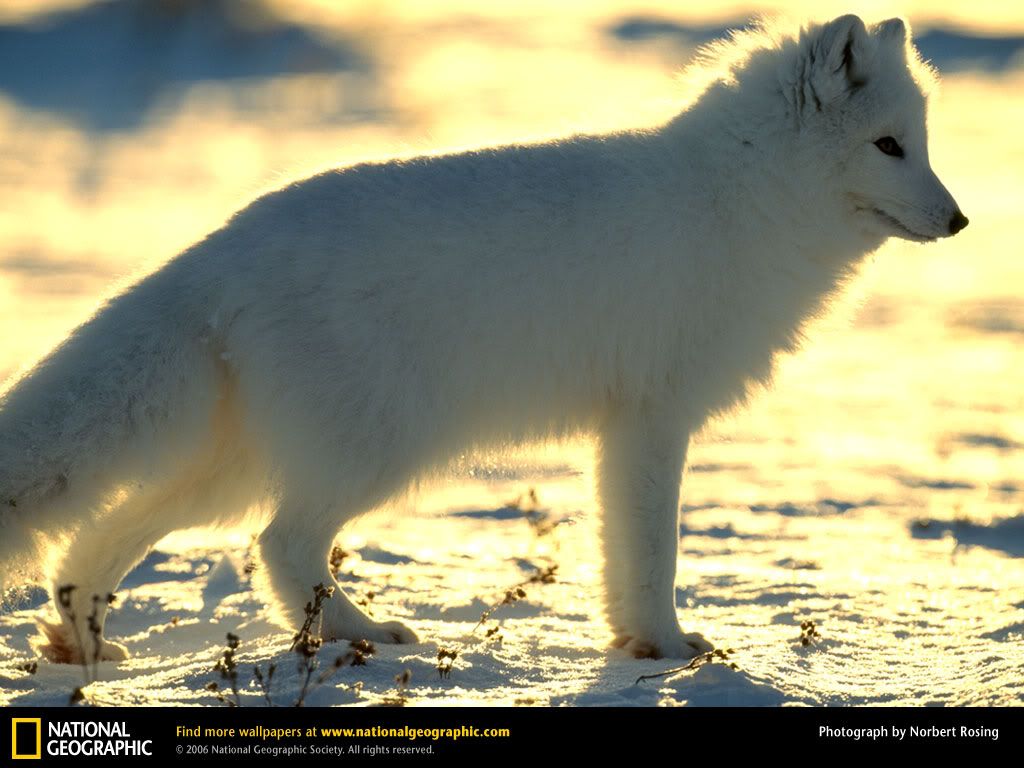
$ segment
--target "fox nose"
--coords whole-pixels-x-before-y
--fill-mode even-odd
[[[969,220],[958,210],[951,219],[949,223],[949,231],[950,235],[954,235],[961,231],[969,224]]]

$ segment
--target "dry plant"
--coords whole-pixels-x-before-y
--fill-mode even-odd
[[[393,696],[386,697],[380,702],[379,706],[392,707],[404,707],[408,702],[407,692],[412,676],[412,671],[406,668],[403,672],[395,676],[396,692]]]
[[[344,560],[352,554],[338,545],[334,545],[331,551],[329,559],[329,564],[332,575],[337,577],[341,570]]]
[[[241,706],[238,688],[238,668],[235,659],[235,654],[240,644],[240,640],[238,636],[231,633],[226,634],[227,646],[214,668],[220,675],[222,680],[227,680],[230,684],[231,694],[234,698],[229,698],[216,682],[212,682],[205,688],[215,694],[221,702],[233,707]]]
[[[638,677],[634,684],[639,685],[642,681],[661,678],[685,671],[695,670],[707,664],[714,663],[720,663],[727,664],[732,670],[739,670],[738,665],[730,660],[734,650],[730,648],[725,650],[718,649],[696,656],[686,665],[661,672]]]
[[[503,597],[482,613],[480,618],[470,633],[471,637],[491,619],[494,613],[504,606],[512,605],[528,597],[525,587],[535,584],[550,584],[556,581],[557,564],[551,564],[544,567],[540,567],[526,580],[506,590]],[[437,668],[440,678],[445,679],[449,678],[453,669],[453,665],[461,650],[465,650],[467,644],[463,644],[462,648],[454,648],[439,647],[437,657],[438,661]],[[484,642],[492,639],[500,642],[504,640],[500,632],[500,626],[496,625],[486,629],[483,638]]]
[[[817,630],[815,622],[810,620],[805,620],[801,622],[801,634],[799,639],[803,647],[810,646],[823,638]]]
[[[330,679],[338,669],[347,666],[364,666],[376,650],[373,644],[367,640],[351,641],[345,653],[338,655],[328,667],[322,669],[321,654],[324,646],[322,634],[322,617],[324,601],[332,597],[335,588],[318,584],[313,591],[313,599],[304,606],[304,622],[293,638],[289,651],[296,653],[298,658],[298,670],[303,682],[294,706],[302,707],[311,693]],[[227,646],[214,668],[229,685],[230,693],[217,682],[210,682],[205,688],[212,693],[223,703],[232,707],[242,706],[239,694],[239,669],[236,656],[241,641],[236,634],[227,633]],[[258,665],[254,665],[252,675],[268,706],[273,706],[272,691],[274,677],[277,667],[276,663],[270,663],[265,673]]]

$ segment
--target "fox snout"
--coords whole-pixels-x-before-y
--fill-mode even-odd
[[[969,223],[969,219],[958,209],[953,215],[949,223],[949,235],[951,236],[956,234],[965,228]]]

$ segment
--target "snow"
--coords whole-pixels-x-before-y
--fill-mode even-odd
[[[304,696],[306,706],[383,703],[404,695],[407,705],[704,706],[1021,704],[1024,700],[1024,344],[1024,275],[1019,232],[1021,147],[1016,131],[1024,104],[1024,73],[1016,65],[1023,19],[1004,20],[1005,37],[989,45],[964,8],[945,38],[928,4],[913,4],[944,80],[931,112],[932,161],[973,222],[957,239],[921,247],[894,242],[879,253],[855,287],[859,297],[810,332],[804,351],[782,362],[773,390],[708,428],[692,448],[684,487],[676,603],[681,622],[730,654],[692,669],[672,660],[635,660],[611,649],[600,601],[600,550],[589,446],[572,444],[465,462],[440,483],[342,532],[339,583],[379,619],[401,619],[420,635],[416,646],[377,646],[362,666],[342,666]],[[25,67],[0,66],[0,242],[0,372],[14,372],[50,347],[90,312],[115,277],[152,268],[214,227],[261,188],[315,167],[410,151],[641,123],[675,104],[671,71],[683,64],[695,44],[735,19],[717,6],[686,12],[670,2],[648,17],[610,2],[571,11],[516,3],[467,16],[449,4],[384,4],[365,17],[298,3],[272,4],[259,33],[290,55],[228,60],[215,35],[238,29],[225,4],[179,4],[207,20],[155,35],[163,46],[131,46],[95,19],[127,24],[126,3],[66,11],[59,23],[4,26],[0,39],[21,45],[60,31],[65,65],[83,69],[62,83],[30,56]],[[252,530],[178,532],[160,543],[123,583],[107,631],[133,658],[89,671],[37,661],[29,643],[49,607],[45,590],[33,587],[0,615],[0,704],[62,704],[91,675],[85,694],[96,704],[225,706],[206,686],[227,684],[213,668],[235,634],[242,705],[267,706],[252,670],[276,665],[269,695],[274,706],[297,701],[305,677],[252,567]],[[72,57],[74,36],[108,49],[87,67]],[[143,88],[111,63],[120,55],[149,76]],[[90,83],[113,70],[108,88],[69,95],[68,82]],[[318,653],[323,672],[350,648],[334,642]],[[458,652],[447,675],[438,672],[438,649]],[[819,634],[803,643],[801,624],[810,620]],[[518,584],[526,596],[494,608]],[[529,579],[556,564],[550,584]],[[407,669],[412,677],[403,692],[395,682]]]
[[[1024,517],[1009,518],[987,526],[932,523],[926,527],[895,506],[779,505],[781,512],[714,504],[685,513],[677,601],[683,624],[708,636],[730,657],[637,683],[637,678],[680,668],[684,662],[635,660],[607,647],[610,637],[602,622],[590,478],[576,473],[535,485],[541,505],[546,487],[560,502],[550,513],[573,521],[539,537],[524,515],[467,515],[443,508],[444,488],[403,511],[366,518],[338,539],[346,553],[337,579],[356,600],[364,600],[376,618],[398,618],[416,629],[422,642],[409,646],[377,646],[365,666],[342,667],[305,697],[306,706],[380,703],[397,695],[395,677],[409,669],[408,705],[535,704],[584,706],[930,704],[1009,704],[1024,701],[1021,642],[1024,631],[1024,570],[1012,555],[1024,546]],[[246,573],[251,554],[245,536],[179,533],[164,541],[126,580],[107,629],[133,653],[128,663],[102,665],[86,693],[98,704],[219,704],[208,683],[226,684],[213,669],[231,632],[241,639],[238,655],[243,706],[266,706],[252,669],[276,664],[270,699],[278,706],[296,702],[304,680],[288,632],[278,627],[258,588],[258,571]],[[5,682],[0,692],[4,704],[62,704],[83,681],[82,669],[41,663],[35,675],[12,671],[15,663],[29,660],[34,621],[48,610],[38,590],[28,601],[0,618]],[[495,503],[494,512],[512,509],[504,500],[532,477],[490,483],[453,478]],[[340,641],[320,650],[321,671],[349,649]],[[438,649],[459,651],[448,676],[438,673]],[[557,563],[554,583],[527,583],[539,568]],[[820,638],[801,644],[801,621],[815,621]],[[525,598],[494,608],[515,585],[523,585]]]

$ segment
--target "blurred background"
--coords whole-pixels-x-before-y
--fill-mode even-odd
[[[853,11],[873,22],[899,14],[910,19],[921,54],[938,68],[943,83],[930,108],[932,165],[972,223],[958,237],[924,247],[893,240],[873,257],[847,306],[820,324],[800,354],[782,361],[775,388],[746,409],[712,425],[693,451],[685,489],[684,566],[701,576],[680,605],[707,606],[719,639],[771,630],[779,572],[797,568],[813,599],[855,601],[839,613],[855,634],[864,616],[885,615],[926,646],[952,626],[977,629],[960,657],[969,665],[1023,635],[1024,586],[1024,252],[1020,223],[1024,204],[1024,5],[993,0],[773,3],[580,0],[483,3],[478,0],[0,0],[0,379],[15,374],[48,350],[125,280],[149,271],[219,225],[259,192],[326,166],[395,155],[647,124],[671,116],[689,97],[676,77],[700,45],[762,13],[822,19]],[[561,473],[515,476],[507,489],[478,467],[465,476],[491,486],[451,486],[441,508],[488,508],[536,483],[543,502],[568,514],[590,505],[582,453]],[[728,612],[742,602],[737,572],[755,586],[764,621]],[[949,701],[1005,701],[992,685],[973,684],[947,695]],[[863,697],[886,687],[899,645],[886,657],[871,640],[880,664]],[[579,583],[597,583],[592,550],[580,558]],[[930,607],[943,612],[933,631],[917,620]],[[849,690],[840,678],[822,700],[842,701]],[[762,672],[786,679],[766,650]],[[929,686],[935,659],[920,667],[922,691]],[[890,598],[851,598],[872,585]]]

